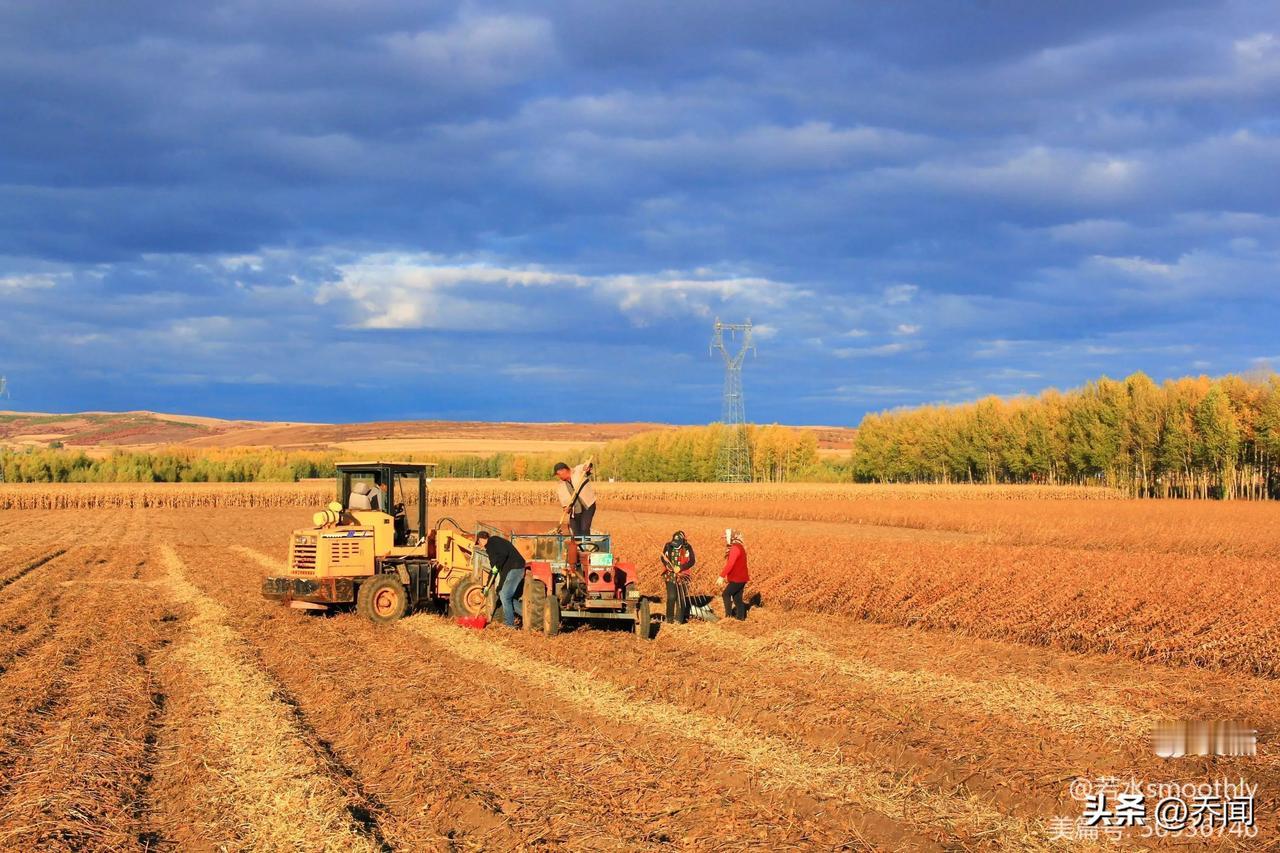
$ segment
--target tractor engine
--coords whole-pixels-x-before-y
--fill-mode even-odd
[[[632,568],[629,564],[615,563],[611,551],[596,550],[590,546],[580,548],[570,539],[565,587],[568,603],[576,601],[580,603],[627,600],[627,586],[631,581]]]

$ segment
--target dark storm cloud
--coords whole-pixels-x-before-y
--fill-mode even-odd
[[[1270,3],[806,3],[544,4],[540,3],[0,3],[0,363],[24,408],[181,408],[216,414],[321,419],[352,416],[320,389],[344,388],[364,415],[562,419],[565,389],[590,388],[595,407],[572,418],[706,420],[716,416],[719,373],[705,346],[715,315],[763,322],[759,360],[749,365],[749,412],[759,419],[853,421],[868,408],[1077,383],[1098,373],[1144,369],[1158,376],[1243,369],[1277,353],[1269,331],[1277,317],[1280,27]],[[504,401],[499,412],[474,396],[481,382]]]

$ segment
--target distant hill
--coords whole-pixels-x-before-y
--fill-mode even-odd
[[[0,446],[49,446],[56,443],[98,455],[115,448],[141,450],[167,446],[199,448],[255,447],[259,448],[337,450],[376,457],[401,453],[478,454],[571,450],[662,429],[679,429],[670,425],[644,422],[608,424],[418,421],[393,421],[350,424],[326,424],[232,420],[141,411],[117,413],[93,412],[66,414],[0,412]],[[820,449],[828,453],[848,452],[855,430],[838,427],[803,427],[817,433]]]

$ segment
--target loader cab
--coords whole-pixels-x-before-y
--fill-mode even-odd
[[[399,547],[413,547],[424,541],[427,534],[427,484],[434,465],[419,463],[352,462],[337,464],[337,498],[343,508],[352,508],[353,497],[361,504],[361,493],[376,495],[379,511],[391,516],[394,521],[394,546]]]

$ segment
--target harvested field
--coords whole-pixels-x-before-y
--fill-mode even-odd
[[[726,524],[744,529],[760,604],[745,622],[662,627],[651,644],[619,631],[578,629],[554,638],[495,629],[473,633],[429,612],[380,629],[351,614],[316,617],[271,605],[256,594],[259,577],[285,557],[287,533],[310,516],[301,505],[219,505],[231,489],[192,486],[181,508],[118,502],[111,509],[6,509],[0,519],[0,849],[479,849],[865,849],[870,850],[1049,849],[1051,818],[1082,814],[1068,790],[1073,778],[1109,775],[1156,783],[1236,777],[1258,784],[1255,839],[1224,837],[1214,849],[1260,849],[1280,842],[1279,669],[1280,606],[1264,529],[1276,529],[1280,508],[1058,499],[793,498],[793,494],[697,500],[676,486],[635,501],[603,488],[597,524],[615,534],[615,550],[648,567],[670,531],[684,528],[700,551],[695,583],[709,591]],[[1260,731],[1256,757],[1158,759],[1151,750],[1151,727],[1160,719],[1244,720]],[[530,484],[527,503],[446,504],[458,519],[552,519]],[[88,505],[93,487],[74,487],[62,506]],[[330,490],[276,487],[283,500]],[[1134,829],[1124,844],[1146,843]]]
[[[1083,501],[1119,499],[1117,491],[1091,487],[905,486],[802,484],[735,485],[725,484],[599,483],[596,490],[610,501],[636,511],[664,512],[677,505],[686,513],[808,519],[807,513],[821,519],[831,505],[851,504],[858,506],[865,501],[948,503],[955,501]],[[312,507],[332,499],[332,484],[310,481],[296,484],[248,483],[47,484],[43,483],[0,484],[0,509],[188,508],[241,507]],[[431,483],[430,504],[445,507],[541,507],[551,504],[551,492],[546,482],[443,479]],[[849,521],[849,517],[835,517],[830,520]]]

